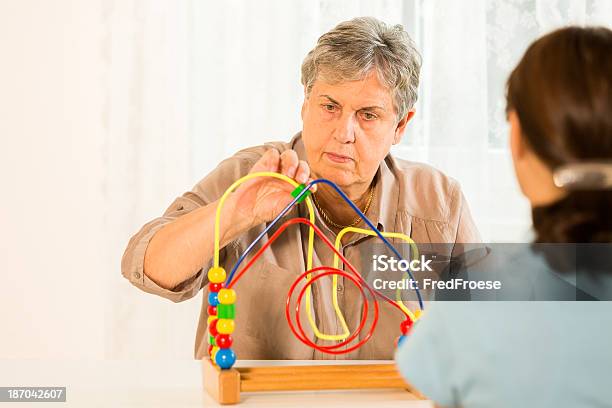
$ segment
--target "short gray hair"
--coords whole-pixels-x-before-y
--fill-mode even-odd
[[[306,55],[301,68],[301,81],[308,96],[316,79],[320,76],[330,83],[363,79],[372,69],[376,69],[379,78],[392,92],[396,111],[399,119],[404,117],[417,101],[421,57],[408,33],[399,24],[391,26],[373,17],[360,17],[341,23],[318,39],[316,46]]]

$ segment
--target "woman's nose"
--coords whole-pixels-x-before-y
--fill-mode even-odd
[[[345,116],[341,117],[339,121],[337,130],[335,133],[335,137],[338,142],[343,143],[353,143],[355,140],[355,115],[350,114]]]

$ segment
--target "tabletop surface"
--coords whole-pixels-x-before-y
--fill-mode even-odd
[[[43,360],[0,360],[0,386],[66,386],[67,402],[53,406],[80,407],[212,407],[220,406],[205,393],[202,386],[202,363],[197,360],[89,360],[85,361]],[[410,393],[400,390],[345,390],[339,391],[318,391],[242,393],[240,406],[249,407],[367,407],[432,407],[431,402],[416,400]],[[332,361],[240,361],[239,366],[306,364],[312,365],[339,364],[363,364],[369,362],[359,361],[346,362]],[[2,403],[2,407],[9,406],[24,407],[23,403]]]

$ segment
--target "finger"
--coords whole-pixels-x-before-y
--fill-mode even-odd
[[[294,150],[287,150],[282,153],[280,158],[281,162],[281,173],[291,178],[295,178],[295,176],[299,162],[297,154]]]
[[[308,180],[310,175],[310,171],[309,166],[306,161],[300,159],[298,167],[296,172],[295,179],[298,183],[305,184]]]
[[[280,158],[280,154],[278,150],[273,147],[265,152],[259,160],[253,166],[250,172],[252,173],[257,172],[271,171],[275,172],[278,171]]]
[[[315,193],[317,190],[318,185],[316,184],[314,184],[309,190],[313,193]],[[306,183],[307,185],[311,183],[311,182],[315,180],[313,178],[309,178],[307,183]]]

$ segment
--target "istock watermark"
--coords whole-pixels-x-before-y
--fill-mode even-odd
[[[386,280],[379,278],[373,280],[373,287],[378,290],[383,290],[387,289],[394,290],[398,289],[403,290],[411,289],[438,290],[468,290],[498,290],[502,289],[502,282],[498,280],[482,280],[476,281],[460,279],[460,278],[444,281],[436,280],[427,278],[423,279],[423,283],[419,286],[418,282],[412,279],[392,280]]]
[[[405,272],[409,271],[414,272],[429,272],[433,271],[430,265],[433,259],[427,259],[423,254],[417,259],[410,260],[401,259],[399,260],[391,256],[383,255],[373,255],[372,260],[373,270],[374,272],[397,271]]]
[[[519,301],[612,301],[612,247],[612,243],[586,243],[553,244],[525,243],[473,243],[469,244],[425,243],[394,243],[394,250],[372,238],[370,245],[359,248],[358,270],[371,287],[389,298],[407,301]],[[596,281],[593,276],[603,277]]]

